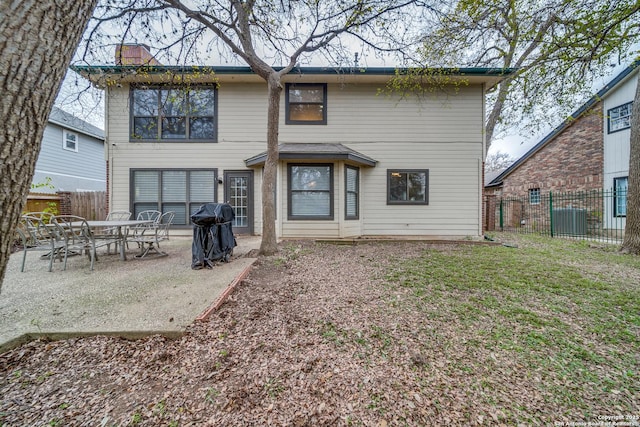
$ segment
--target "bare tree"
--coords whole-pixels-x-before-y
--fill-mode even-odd
[[[47,120],[60,85],[83,32],[94,8],[97,0],[56,1],[52,0],[24,0],[20,1],[4,1],[0,3],[0,85],[2,92],[0,105],[0,290],[10,253],[16,225],[26,201]]]
[[[497,129],[521,123],[525,117],[533,127],[558,121],[572,110],[578,101],[591,95],[593,78],[608,73],[611,62],[634,59],[633,46],[640,41],[640,3],[636,0],[555,0],[533,1],[460,0],[450,13],[440,15],[439,23],[425,38],[423,56],[430,65],[446,60],[458,66],[515,68],[516,72],[501,81],[492,95],[492,102],[485,126],[488,150]],[[637,93],[634,104],[629,172],[628,209],[624,243],[621,250],[640,254],[640,141],[639,98]]]
[[[591,95],[593,79],[609,73],[611,61],[622,61],[632,45],[640,40],[640,4],[635,0],[555,0],[531,1],[459,0],[449,12],[437,15],[438,20],[426,29],[423,47],[421,51],[422,64],[458,67],[491,67],[516,70],[501,81],[491,94],[485,128],[488,150],[496,133],[514,125],[522,126],[524,117],[528,130],[536,130],[567,115],[580,100]]]
[[[485,172],[495,171],[503,169],[511,165],[515,160],[510,154],[500,151],[498,151],[492,154],[488,154],[485,160]]]
[[[278,132],[280,97],[283,89],[282,78],[298,64],[310,61],[314,55],[322,54],[325,62],[337,65],[353,64],[353,45],[379,52],[403,52],[415,38],[411,39],[411,33],[416,26],[412,25],[426,9],[423,2],[412,0],[377,0],[323,1],[309,0],[267,1],[249,0],[205,1],[157,0],[119,1],[107,1],[96,13],[96,27],[88,34],[87,53],[95,52],[98,45],[107,46],[134,37],[152,45],[163,55],[162,61],[189,63],[216,54],[245,62],[268,84],[267,156],[262,179],[262,211],[263,221],[261,254],[271,254],[276,251],[275,210],[274,192],[278,159]],[[100,30],[102,23],[120,23],[119,41]]]

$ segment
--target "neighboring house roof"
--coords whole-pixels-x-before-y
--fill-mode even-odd
[[[501,169],[489,171],[485,173],[485,183],[490,183],[497,177],[504,172],[507,168],[501,168]],[[486,187],[490,186],[487,184],[485,184],[485,188]]]
[[[49,122],[63,127],[101,140],[105,140],[104,132],[103,130],[81,119],[54,106],[49,117]]]
[[[236,82],[253,81],[265,81],[248,66],[129,66],[98,65],[94,66],[74,66],[70,68],[100,87],[105,87],[108,82],[116,81],[131,82],[140,82],[142,77],[150,82],[164,82],[172,76],[189,75],[195,75],[199,81],[204,81],[208,76],[212,76],[221,81],[229,79]],[[289,79],[322,75],[328,80],[342,82],[349,78],[356,79],[360,81],[385,81],[394,76],[408,74],[415,69],[388,67],[348,67],[344,68],[324,67],[296,67],[283,78]],[[517,70],[512,68],[503,69],[499,68],[437,68],[432,70],[426,78],[434,81],[441,77],[447,79],[465,80],[471,83],[487,83],[490,88]],[[277,71],[284,67],[273,67]]]
[[[509,167],[491,180],[485,179],[485,187],[491,187],[501,185],[503,180],[523,163],[550,142],[584,114],[601,101],[603,97],[624,80],[640,66],[640,59],[633,62],[595,94],[577,110],[573,113],[558,126]]]
[[[324,143],[284,143],[279,145],[279,159],[298,160],[318,159],[321,160],[346,160],[364,166],[375,166],[377,161],[363,154],[349,148],[342,144]],[[267,155],[266,151],[244,161],[247,166],[257,166],[265,163]]]

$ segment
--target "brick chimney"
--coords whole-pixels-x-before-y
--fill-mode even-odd
[[[120,66],[125,65],[154,65],[158,66],[162,64],[155,59],[153,55],[149,51],[149,47],[142,44],[121,44],[116,47],[115,54],[115,63]]]

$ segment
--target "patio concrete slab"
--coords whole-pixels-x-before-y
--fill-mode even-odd
[[[48,261],[39,259],[41,252],[28,253],[25,272],[20,272],[22,252],[11,255],[0,295],[0,353],[34,338],[47,337],[54,339],[76,336],[97,335],[116,335],[128,338],[136,338],[159,333],[169,336],[178,336],[216,301],[236,278],[255,262],[255,258],[246,256],[254,249],[259,249],[260,237],[250,236],[237,236],[237,245],[230,263],[217,263],[213,269],[191,270],[191,238],[173,237],[161,246],[168,256],[148,259],[136,259],[132,247],[126,261],[121,261],[118,255],[101,252],[92,272],[87,257],[76,256],[69,259],[66,271],[62,271],[62,264],[55,261],[53,272],[48,272]]]

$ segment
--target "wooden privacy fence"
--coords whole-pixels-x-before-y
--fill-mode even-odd
[[[89,220],[102,220],[106,219],[107,211],[106,192],[59,192],[54,194],[40,193],[30,193],[27,200],[27,204],[24,210],[26,212],[38,212],[45,211],[61,215],[75,215],[83,217]]]
[[[57,194],[43,193],[30,193],[28,196],[26,205],[23,210],[23,212],[50,212],[53,214],[60,213],[60,198]]]

